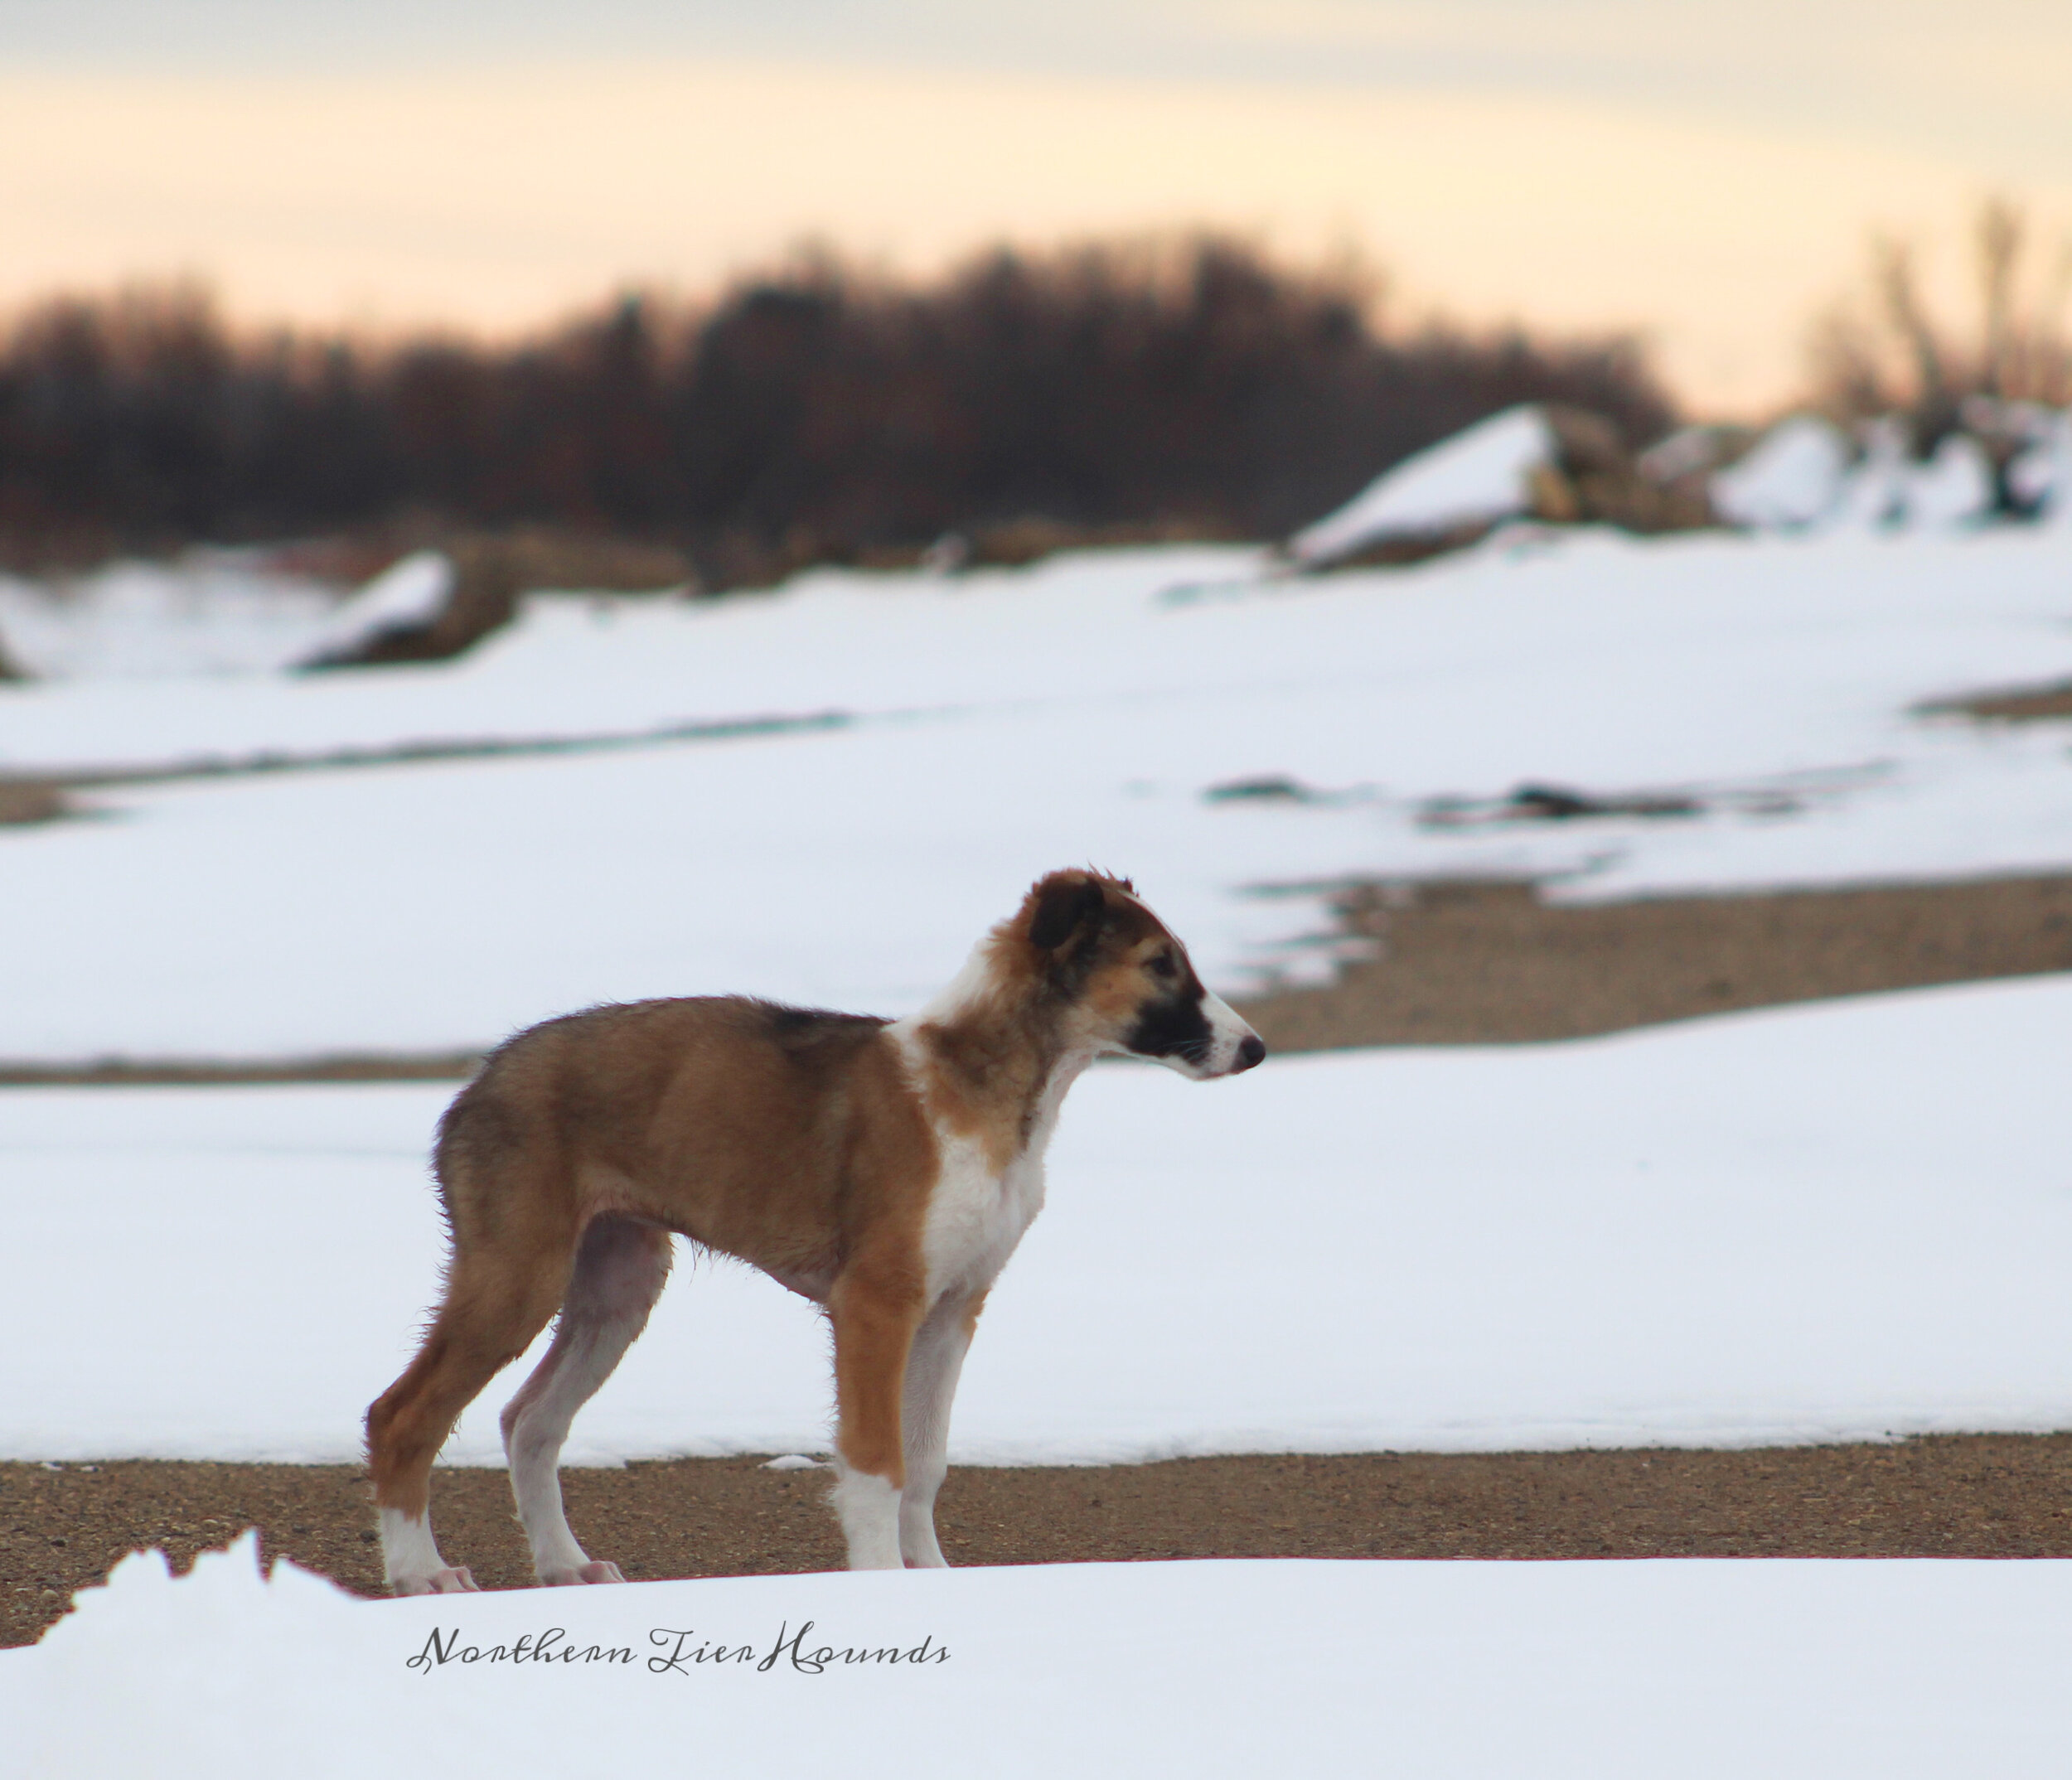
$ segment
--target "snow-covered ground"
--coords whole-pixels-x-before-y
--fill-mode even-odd
[[[1574,897],[2072,868],[2072,758],[2051,726],[1988,731],[1913,708],[1962,689],[2072,677],[2072,531],[1772,539],[1517,534],[1421,568],[1289,582],[1245,549],[1114,551],[958,580],[818,573],[778,593],[709,603],[549,597],[461,662],[334,675],[0,688],[0,770],[28,771],[479,739],[621,734],[688,721],[846,713],[830,728],[544,757],[414,764],[103,790],[80,796],[95,819],[0,832],[0,918],[14,935],[0,997],[0,1057],[259,1055],[478,1045],[548,1013],[609,998],[738,989],[895,1013],[925,998],[1040,870],[1087,859],[1132,874],[1226,989],[1319,963],[1320,888],[1358,875],[1538,874]],[[1506,820],[1500,801],[1523,783],[1695,796],[1708,813],[1680,819]]]
[[[779,593],[701,606],[554,597],[461,663],[299,680],[262,672],[0,688],[0,771],[637,732],[668,723],[842,712],[840,726],[603,752],[110,789],[82,797],[97,819],[0,832],[0,1056],[262,1054],[463,1045],[599,998],[735,988],[897,1013],[932,989],[1037,871],[1087,857],[1132,873],[1224,984],[1302,957],[1321,885],[1355,874],[1559,873],[1570,896],[2072,867],[2065,739],[1910,715],[1939,694],[2072,677],[2072,533],[2038,530],[1778,539],[1509,536],[1415,571],[1286,582],[1248,551],[1120,552],[961,580],[817,575]],[[1208,1086],[1118,1065],[1077,1087],[1053,1153],[1052,1200],[990,1304],[957,1406],[958,1461],[1102,1460],[1196,1452],[1741,1443],[2072,1426],[2072,1175],[2061,1065],[2072,982],[2054,979],[1761,1013],[1565,1045],[1289,1058]],[[1451,1774],[2056,1774],[2071,1723],[2072,1570],[2062,1564],[1177,1565],[755,1579],[357,1606],[288,1570],[262,1585],[244,1552],[175,1584],[138,1559],[34,1651],[0,1653],[0,1749],[36,1775],[625,1771],[692,1762],[716,1773],[1252,1774],[1308,1767]],[[6,1456],[350,1458],[361,1407],[401,1366],[435,1282],[440,1236],[423,1162],[441,1087],[7,1091],[0,1106],[0,1273],[26,1347],[0,1424]],[[808,1308],[743,1270],[685,1265],[642,1342],[578,1425],[571,1458],[817,1449],[826,1438],[825,1340]],[[943,1664],[654,1669],[677,1631],[762,1653],[811,1618],[814,1644],[951,1651]],[[1706,815],[1539,825],[1503,820],[1503,795],[1524,782],[1696,796]],[[433,1632],[481,1652],[558,1628],[633,1663],[410,1665]],[[448,1458],[487,1462],[510,1376],[466,1418]]]
[[[124,560],[69,579],[47,583],[0,574],[0,655],[38,680],[113,680],[123,682],[199,675],[236,675],[278,670],[310,655],[330,635],[340,602],[335,590],[307,578],[281,573],[247,552],[197,552],[172,564]]]
[[[2055,978],[1765,1012],[1577,1043],[1290,1057],[1233,1081],[1198,1086],[1142,1065],[1097,1069],[1073,1091],[1053,1155],[1051,1202],[995,1294],[964,1380],[951,1447],[960,1462],[1106,1462],[1203,1453],[1745,1444],[2072,1426],[2072,1153],[2061,1068],[2072,983]],[[8,1091],[0,1133],[0,1280],[20,1325],[40,1332],[0,1417],[0,1456],[65,1460],[132,1456],[347,1461],[356,1454],[359,1415],[407,1359],[434,1288],[443,1245],[424,1161],[444,1088],[400,1086]],[[825,1334],[812,1308],[743,1267],[682,1267],[641,1342],[575,1428],[574,1460],[824,1448],[829,1400]],[[521,1376],[514,1372],[467,1414],[448,1458],[497,1463],[496,1411]]]
[[[134,1559],[33,1650],[0,1652],[0,1723],[19,1772],[56,1780],[213,1780],[248,1775],[444,1777],[474,1773],[846,1775],[862,1780],[1397,1773],[1441,1780],[1673,1774],[1695,1780],[2061,1775],[2072,1711],[2062,1666],[2072,1632],[2072,1564],[2060,1562],[1190,1563],[753,1578],[361,1603],[285,1565],[263,1584],[240,1549],[172,1583],[151,1559]],[[900,1661],[844,1662],[842,1652],[898,1652]]]

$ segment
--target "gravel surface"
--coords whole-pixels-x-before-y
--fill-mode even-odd
[[[2072,1435],[1936,1437],[1899,1444],[1725,1452],[1680,1449],[1484,1455],[1264,1456],[1186,1460],[1133,1467],[953,1469],[938,1519],[953,1564],[990,1565],[1246,1556],[1557,1559],[1659,1556],[2072,1556]],[[129,1549],[157,1544],[182,1567],[253,1525],[264,1547],[367,1595],[382,1592],[364,1473],[356,1468],[123,1462],[85,1466],[0,1465],[0,1643],[29,1643]],[[754,1459],[675,1461],[564,1473],[571,1521],[588,1548],[637,1579],[828,1570],[841,1563],[825,1470],[772,1472]],[[491,1589],[530,1586],[530,1570],[501,1473],[454,1468],[435,1474],[433,1518],[444,1551]]]

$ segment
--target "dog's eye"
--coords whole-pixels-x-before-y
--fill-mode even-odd
[[[1147,960],[1146,968],[1153,976],[1169,980],[1177,975],[1177,966],[1169,955],[1159,954]]]

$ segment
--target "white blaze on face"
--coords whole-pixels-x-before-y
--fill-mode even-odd
[[[1201,1008],[1213,1038],[1201,1067],[1184,1071],[1198,1079],[1210,1079],[1240,1072],[1253,1067],[1265,1057],[1265,1047],[1256,1031],[1220,997],[1203,989]]]
[[[1204,1011],[1216,1038],[1211,1054],[1212,1073],[1218,1074],[1235,1073],[1255,1066],[1265,1055],[1265,1046],[1254,1028],[1218,995],[1205,992]]]

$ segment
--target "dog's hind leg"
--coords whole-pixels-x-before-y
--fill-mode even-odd
[[[916,1333],[908,1364],[902,1411],[906,1475],[899,1507],[899,1545],[904,1564],[909,1568],[946,1567],[934,1526],[934,1502],[946,1473],[946,1454],[951,1410],[957,1381],[986,1294],[983,1293],[946,1298],[935,1306]]]
[[[462,1412],[499,1369],[520,1356],[554,1313],[568,1279],[570,1236],[472,1249],[457,1246],[443,1300],[415,1358],[367,1414],[368,1451],[387,1579],[397,1595],[469,1591],[477,1587],[468,1570],[447,1565],[438,1554],[428,1521],[429,1473],[433,1461]]]
[[[603,1385],[643,1328],[667,1278],[672,1258],[670,1237],[666,1230],[608,1214],[592,1221],[583,1233],[553,1342],[546,1356],[501,1414],[501,1424],[517,1514],[530,1543],[538,1579],[547,1585],[622,1582],[625,1579],[615,1563],[591,1561],[568,1526],[558,1475],[559,1458],[575,1414]]]

